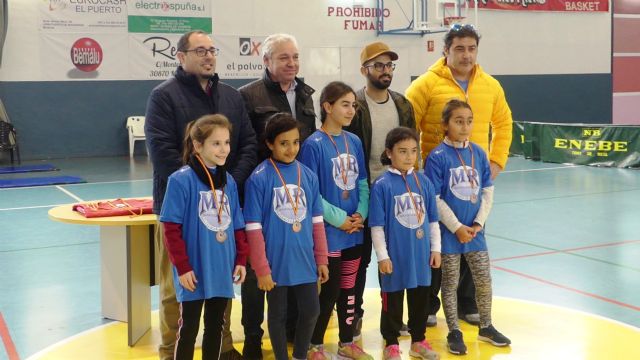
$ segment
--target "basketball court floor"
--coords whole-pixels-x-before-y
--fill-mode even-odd
[[[512,340],[512,347],[499,348],[477,341],[477,329],[463,322],[462,327],[469,352],[464,359],[640,359],[640,233],[638,227],[640,216],[640,171],[543,163],[515,157],[509,160],[508,169],[497,178],[495,203],[486,228],[492,262],[494,295],[493,318],[495,326]],[[152,313],[153,327],[134,347],[127,347],[127,324],[101,318],[99,227],[66,224],[50,221],[47,211],[57,205],[107,198],[149,196],[151,192],[151,166],[145,156],[131,160],[125,157],[57,160],[49,161],[62,170],[58,174],[80,176],[87,180],[85,184],[6,189],[0,191],[0,359],[157,359],[155,350],[159,341],[156,310]],[[383,344],[378,330],[380,302],[375,263],[368,274],[363,337],[363,347],[377,359],[381,358]],[[446,352],[446,324],[440,311],[437,327],[427,329],[427,338],[444,359],[459,358]],[[237,299],[231,325],[239,351],[243,340]],[[337,327],[333,319],[324,342],[329,350],[337,350]],[[403,358],[408,359],[409,337],[400,339]],[[269,343],[265,338],[265,359],[273,359]],[[157,309],[157,288],[152,286],[153,309]]]

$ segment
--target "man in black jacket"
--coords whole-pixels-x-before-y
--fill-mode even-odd
[[[311,96],[315,90],[304,83],[297,75],[299,71],[299,53],[297,43],[293,36],[286,34],[274,34],[266,38],[262,47],[265,70],[263,77],[244,86],[239,89],[245,101],[250,118],[258,139],[258,161],[266,160],[268,151],[263,137],[266,121],[274,114],[280,112],[290,113],[300,124],[300,144],[316,130],[315,123],[315,113]],[[248,360],[262,359],[261,342],[263,332],[261,325],[264,319],[264,302],[265,292],[257,288],[257,279],[255,273],[248,263],[247,268],[247,276],[242,286],[242,322],[245,334],[243,356]],[[290,295],[288,303],[287,336],[292,339],[297,312],[294,299]]]
[[[155,214],[160,214],[169,175],[183,166],[181,158],[186,125],[204,115],[218,113],[225,115],[232,122],[231,151],[225,166],[237,182],[239,194],[243,194],[243,185],[256,164],[256,138],[241,96],[237,90],[219,81],[218,76],[215,72],[217,50],[207,33],[200,31],[193,31],[182,35],[177,46],[177,57],[180,63],[174,76],[154,88],[148,100],[145,125],[146,140],[153,167],[153,209]],[[160,289],[160,327],[162,338],[159,353],[161,360],[173,359],[178,321],[180,314],[173,283],[172,266],[163,242],[162,226],[159,222],[156,237],[156,247],[160,261],[159,285]],[[230,322],[231,300],[226,310],[221,359],[241,358],[239,353],[234,349],[229,328]]]

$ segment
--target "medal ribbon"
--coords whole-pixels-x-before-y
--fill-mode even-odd
[[[208,178],[209,182],[213,195],[214,203],[218,203],[214,184],[211,176],[209,172],[209,170],[199,155],[195,155],[196,158],[202,166]],[[223,206],[225,191],[224,186],[222,189],[222,196],[219,203],[218,210],[218,224],[221,225],[221,216],[223,208]]]
[[[301,170],[300,165],[301,164],[297,163],[297,170],[298,174],[297,183],[298,191],[296,194],[296,200],[294,205],[292,196],[291,196],[286,183],[277,166],[271,157],[269,160],[270,161],[282,183],[293,209],[294,215],[297,222],[297,217],[298,203],[299,197],[298,195],[300,191],[301,179]]]
[[[339,159],[340,163],[340,170],[342,179],[345,186],[345,191],[346,189],[348,180],[347,177],[347,170],[340,156],[341,154],[336,143],[330,134],[322,127],[319,129],[324,133],[325,133],[333,145],[335,149]],[[347,161],[349,161],[349,157],[350,153],[349,150],[349,146],[344,132],[342,132],[343,137],[345,145],[347,157]]]
[[[423,214],[422,211],[423,210],[418,207],[408,182],[404,174],[401,174],[403,179],[405,183],[406,188],[412,201],[416,214],[417,219],[419,225],[422,221]],[[419,180],[414,171],[413,176],[417,184],[419,191],[420,194],[423,198],[423,202],[424,200],[424,196],[422,196],[421,185]]]
[[[455,151],[462,165],[464,170],[468,177],[472,190],[475,186],[475,182],[473,176],[473,170],[475,167],[474,158],[474,154],[473,152],[471,143],[469,141],[468,147],[471,154],[471,174],[467,168],[467,167],[461,155],[455,147],[454,148]]]

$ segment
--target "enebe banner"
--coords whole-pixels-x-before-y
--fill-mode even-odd
[[[579,124],[575,125],[519,122],[514,125],[514,142],[520,142],[522,152],[526,158],[549,162],[631,168],[640,168],[640,126],[591,125]],[[518,154],[518,147],[512,146],[512,154]]]
[[[582,12],[609,12],[609,0],[478,0],[478,9],[506,10],[529,11],[559,11]],[[473,8],[475,5],[475,0],[467,0]]]

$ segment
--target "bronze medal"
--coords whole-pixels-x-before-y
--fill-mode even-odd
[[[225,242],[227,238],[227,234],[226,231],[222,230],[218,230],[216,234],[216,240],[221,243]]]
[[[301,231],[302,227],[302,225],[299,221],[295,220],[292,226],[293,231],[297,233]]]
[[[350,194],[348,190],[345,190],[342,192],[342,196],[344,200],[349,199]]]
[[[416,236],[418,239],[422,239],[424,236],[424,230],[422,228],[418,228],[416,232]]]

